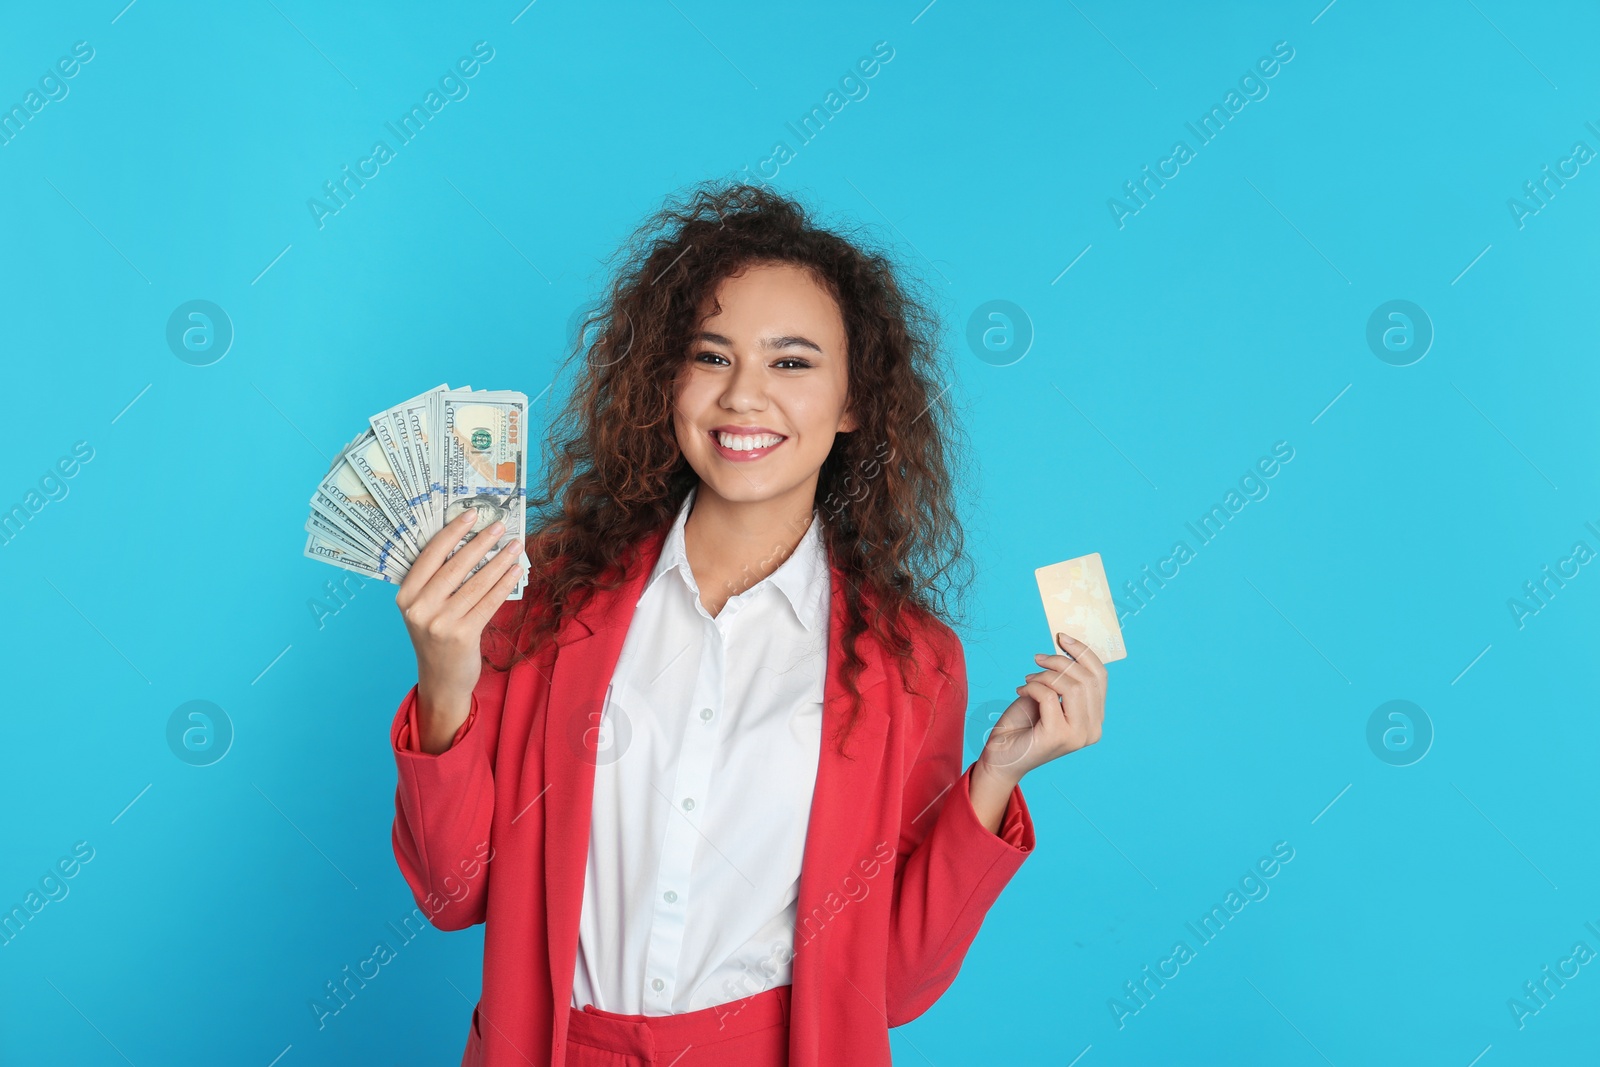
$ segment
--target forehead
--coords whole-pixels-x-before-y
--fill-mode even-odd
[[[840,309],[828,289],[806,268],[790,263],[765,263],[750,265],[721,280],[701,303],[702,326],[715,325],[716,332],[729,335],[740,333],[756,336],[772,331],[817,334],[817,342],[842,345],[845,331]]]

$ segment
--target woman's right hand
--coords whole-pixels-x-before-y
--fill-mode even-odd
[[[481,635],[485,626],[519,582],[522,570],[519,546],[513,542],[462,585],[463,577],[497,545],[505,526],[495,523],[445,559],[472,527],[477,511],[471,508],[432,537],[424,547],[399,587],[396,599],[414,647],[418,668],[418,722],[424,752],[444,751],[470,711],[472,694],[481,674]]]

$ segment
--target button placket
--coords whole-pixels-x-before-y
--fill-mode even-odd
[[[709,729],[681,730],[677,772],[670,796],[671,805],[677,809],[667,822],[657,874],[655,900],[646,956],[646,972],[651,990],[645,998],[659,1011],[668,1011],[675,994],[686,925],[686,887],[690,884],[711,777],[711,769],[717,741],[716,732]],[[690,708],[714,709],[723,705],[726,653],[723,630],[713,618],[703,614],[702,649]],[[691,590],[690,594],[698,605],[698,593]]]

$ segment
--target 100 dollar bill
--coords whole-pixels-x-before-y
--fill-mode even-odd
[[[473,567],[472,574],[508,546],[521,546],[525,533],[526,482],[528,461],[527,416],[528,401],[524,394],[506,391],[485,391],[474,393],[447,392],[440,394],[439,445],[442,451],[443,493],[443,522],[447,525],[468,508],[476,509],[477,518],[456,549],[469,542],[496,521],[504,522],[504,531],[493,550]],[[523,588],[520,582],[509,599],[519,599]]]

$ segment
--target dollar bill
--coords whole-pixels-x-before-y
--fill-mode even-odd
[[[311,498],[304,555],[386,582],[399,583],[430,539],[469,507],[477,514],[471,529],[451,548],[451,556],[497,520],[505,524],[505,532],[482,560],[475,561],[471,574],[500,552],[512,548],[528,563],[524,548],[529,447],[527,433],[528,399],[523,393],[439,386],[370,416],[367,428],[350,440],[338,454]],[[524,592],[525,576],[509,597],[519,599]]]
[[[316,532],[310,532],[308,536],[305,553],[309,557],[323,560],[374,579],[396,584],[404,577],[392,571],[383,571],[370,558],[355,552],[343,543],[328,539]]]
[[[438,484],[432,464],[430,412],[433,394],[447,390],[448,386],[442,385],[370,417],[369,423],[383,448],[392,469],[398,474],[407,494],[409,506],[416,512],[422,529],[439,529],[440,510],[436,503]]]
[[[471,569],[474,573],[510,545],[520,553],[525,534],[525,511],[528,452],[527,417],[528,400],[524,394],[500,391],[482,391],[466,393],[447,392],[440,395],[439,442],[443,450],[444,500],[443,523],[450,524],[467,508],[476,510],[476,519],[455,550],[474,540],[478,534],[497,521],[504,523],[504,532],[491,550]],[[520,582],[512,597],[520,597],[522,590]]]
[[[383,510],[354,469],[342,458],[320,484],[311,501],[312,510],[345,527],[355,540],[367,539],[378,551],[379,558],[397,557],[407,565],[415,559],[415,553],[406,542],[401,531]]]
[[[419,519],[375,434],[369,430],[345,454],[346,461],[369,491],[380,509],[391,521],[399,535],[406,540],[416,553],[427,540]]]

